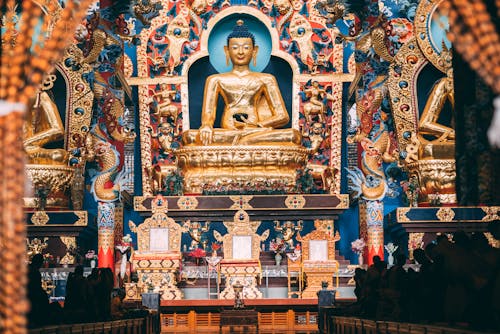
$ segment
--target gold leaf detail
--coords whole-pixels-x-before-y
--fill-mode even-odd
[[[453,220],[455,216],[455,212],[450,208],[441,207],[438,211],[437,210],[436,216],[440,221],[444,222],[448,222],[453,221]]]
[[[285,200],[285,205],[290,209],[299,209],[304,208],[306,201],[303,195],[289,195]]]

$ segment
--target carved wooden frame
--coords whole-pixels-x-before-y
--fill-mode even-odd
[[[327,261],[335,261],[335,242],[339,240],[340,236],[338,232],[334,235],[331,234],[325,231],[320,229],[316,229],[304,236],[299,235],[296,239],[302,243],[302,256],[303,262],[325,262],[323,261],[313,261],[309,260],[310,246],[308,241],[315,240],[327,240],[328,253],[327,251],[328,258]]]
[[[137,233],[138,253],[151,253],[150,248],[150,232],[152,228],[168,228],[169,248],[168,252],[179,252],[180,254],[181,247],[182,227],[166,214],[168,210],[168,201],[161,196],[157,196],[152,200],[153,212],[151,217],[146,219],[144,222],[137,227],[131,227],[132,231]]]
[[[261,222],[250,222],[248,214],[244,210],[240,210],[235,215],[234,222],[225,222],[224,224],[229,232],[222,237],[224,252],[224,260],[233,260],[233,236],[251,236],[252,240],[251,244],[252,250],[251,249],[252,259],[234,259],[237,261],[257,261],[259,260],[261,248],[260,249],[261,236],[256,233],[256,231]]]

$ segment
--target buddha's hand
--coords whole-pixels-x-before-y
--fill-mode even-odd
[[[213,129],[209,126],[205,125],[199,129],[199,133],[200,139],[203,145],[208,145],[212,143],[213,133]]]

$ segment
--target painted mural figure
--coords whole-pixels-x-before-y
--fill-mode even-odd
[[[184,133],[183,138],[184,144],[201,144],[205,145],[216,144],[248,145],[266,143],[284,143],[301,144],[301,135],[296,129],[275,129],[286,125],[289,121],[289,116],[284,104],[276,79],[270,74],[252,72],[249,67],[250,61],[255,61],[259,46],[255,46],[255,37],[244,24],[242,20],[238,20],[237,24],[227,39],[227,44],[224,48],[227,61],[231,60],[233,67],[230,72],[210,76],[207,80],[205,86],[202,116],[202,125],[198,131],[188,131]],[[213,128],[216,116],[217,103],[219,95],[223,98],[225,105],[220,129]]]

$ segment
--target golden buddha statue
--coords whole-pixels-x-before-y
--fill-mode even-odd
[[[439,123],[438,120],[448,100],[454,109],[454,99],[453,76],[451,65],[447,72],[447,76],[437,81],[430,93],[421,115],[419,118],[418,130],[420,145],[419,154],[419,159],[454,159],[455,136],[455,132],[452,127]]]
[[[37,95],[36,99],[30,112],[27,113],[27,118],[24,129],[24,140],[23,138],[24,147],[28,157],[28,163],[34,164],[67,165],[68,153],[65,149],[59,148],[46,148],[47,145],[62,140],[64,135],[64,128],[57,106],[49,95],[45,90],[41,90]]]
[[[74,174],[74,167],[68,166],[69,152],[63,146],[65,130],[57,106],[47,91],[52,88],[55,75],[50,75],[45,80],[43,86],[34,99],[31,110],[26,113],[26,118],[23,128],[23,142],[27,158],[26,173],[28,177],[29,187],[33,188],[34,197],[24,197],[26,207],[37,207],[42,210],[49,208],[69,208],[70,189]]]
[[[238,20],[237,24],[227,39],[227,44],[224,48],[227,63],[231,59],[233,67],[229,73],[216,74],[208,77],[205,85],[202,115],[202,125],[199,130],[186,131],[183,135],[183,141],[185,145],[195,144],[200,145],[220,144],[247,145],[274,143],[281,143],[300,144],[301,138],[299,131],[292,129],[277,129],[289,123],[289,116],[285,106],[275,77],[269,74],[250,71],[249,65],[251,60],[255,61],[258,50],[253,34],[247,29],[242,20]],[[217,103],[219,95],[224,99],[225,107],[222,117],[220,130],[213,127],[216,116]]]
[[[178,165],[184,176],[184,193],[199,193],[203,191],[203,187],[215,185],[224,186],[229,185],[236,188],[250,186],[254,183],[271,185],[276,184],[295,184],[296,170],[305,166],[307,160],[308,150],[301,145],[302,136],[298,130],[290,128],[279,129],[289,122],[289,117],[275,77],[269,74],[250,71],[249,64],[253,60],[255,65],[258,47],[255,43],[255,37],[242,22],[238,19],[237,24],[227,38],[227,43],[224,47],[227,63],[232,62],[233,67],[230,72],[213,75],[207,78],[204,91],[201,126],[198,130],[188,130],[182,135],[183,148],[173,151],[178,160]],[[225,105],[221,121],[221,128],[214,128],[219,95],[223,100]]]
[[[405,160],[411,175],[419,179],[419,202],[450,204],[456,203],[456,196],[455,181],[456,177],[455,156],[455,130],[450,126],[440,123],[440,116],[445,109],[445,105],[448,100],[454,109],[453,73],[450,59],[447,75],[436,82],[431,91],[419,119],[417,126],[417,134],[413,133],[409,139],[410,143],[406,146],[407,156]]]
[[[448,71],[447,76],[441,79],[433,86],[423,111],[419,119],[419,133],[425,135],[432,135],[438,138],[434,142],[441,142],[450,141],[454,142],[455,138],[455,131],[450,127],[437,123],[440,114],[447,100],[449,100],[454,109],[454,95],[452,70],[451,67]]]

